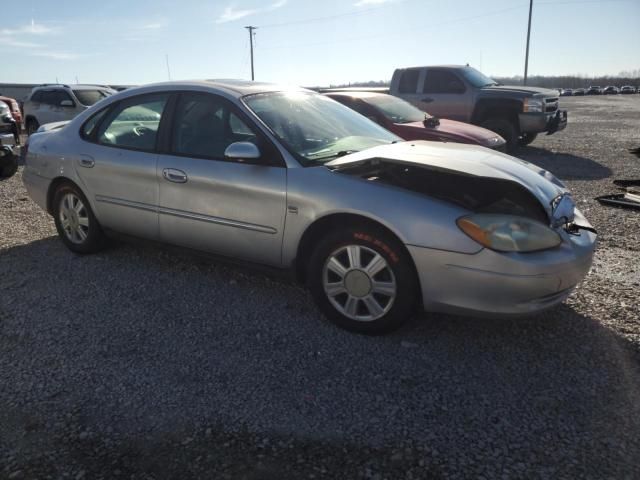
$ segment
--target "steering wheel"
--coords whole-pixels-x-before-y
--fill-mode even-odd
[[[135,126],[133,129],[134,134],[138,136],[139,137],[141,137],[151,132],[151,131],[152,130],[147,127],[140,125],[139,126]]]

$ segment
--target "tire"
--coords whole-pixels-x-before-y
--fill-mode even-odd
[[[530,144],[537,138],[538,134],[536,133],[523,133],[519,139],[518,144],[523,147],[528,145]]]
[[[518,131],[511,121],[501,118],[489,118],[482,123],[481,126],[498,134],[504,138],[506,142],[505,146],[508,152],[515,150],[518,144],[518,138],[519,136]]]
[[[7,147],[2,147],[0,150],[0,180],[11,178],[18,170],[18,163],[16,155]]]
[[[39,127],[39,122],[35,119],[31,118],[27,120],[26,127],[26,131],[28,136],[29,136],[37,131]]]
[[[95,253],[103,249],[106,244],[106,238],[85,196],[78,187],[70,183],[63,183],[57,187],[53,199],[53,213],[56,229],[62,241],[68,249],[76,253],[83,254]]]
[[[318,306],[327,318],[340,327],[350,331],[372,335],[385,333],[398,329],[412,316],[418,295],[418,283],[412,260],[400,242],[381,229],[366,225],[361,227],[356,226],[331,232],[318,243],[311,257],[307,277],[310,290]]]

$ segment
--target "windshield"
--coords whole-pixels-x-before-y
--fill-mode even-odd
[[[290,152],[305,166],[321,164],[343,155],[380,145],[401,141],[401,139],[360,114],[324,96],[308,92],[296,91],[292,92],[279,92],[251,95],[244,98],[246,104],[272,131]]]
[[[73,89],[73,93],[81,104],[87,106],[91,106],[96,103],[100,100],[111,95],[110,91],[97,89],[95,90],[77,89]]]
[[[367,98],[362,98],[363,101],[377,109],[388,119],[394,123],[402,124],[404,123],[419,122],[429,118],[429,115],[407,102],[399,98],[389,95],[378,95]]]
[[[490,86],[499,85],[499,83],[475,69],[471,67],[465,67],[460,70],[465,79],[476,88],[480,88],[486,86]]]

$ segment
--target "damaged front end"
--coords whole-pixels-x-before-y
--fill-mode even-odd
[[[448,169],[437,166],[398,161],[381,158],[374,158],[334,166],[334,171],[360,177],[368,181],[377,182],[408,190],[459,206],[474,214],[484,215],[484,220],[494,219],[501,215],[514,219],[525,219],[537,222],[555,231],[562,229],[570,234],[578,234],[581,229],[596,232],[581,215],[576,216],[575,203],[569,193],[565,192],[558,195],[546,206],[526,187],[516,180],[476,175],[461,171]],[[477,225],[465,227],[458,218],[458,225],[463,231],[483,245],[499,251],[532,251],[551,248],[560,242],[553,239],[540,243],[539,248],[519,249],[510,250],[506,247],[495,247],[486,242],[486,231],[470,234]],[[532,224],[525,221],[523,225],[512,227],[530,229]]]

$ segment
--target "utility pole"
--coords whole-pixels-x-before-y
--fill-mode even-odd
[[[259,27],[253,26],[245,26],[245,28],[249,31],[250,42],[250,46],[251,68],[251,79],[253,82],[254,78],[254,64],[253,45],[253,38],[255,34],[253,31]]]
[[[171,76],[169,62],[169,58],[168,54],[165,54],[166,66],[167,70],[168,80],[171,81]]]
[[[530,36],[531,26],[532,10],[533,0],[530,0],[529,16],[528,21],[528,26],[526,46],[525,64],[524,77],[523,84],[525,85],[527,84],[528,68],[529,50]]]

